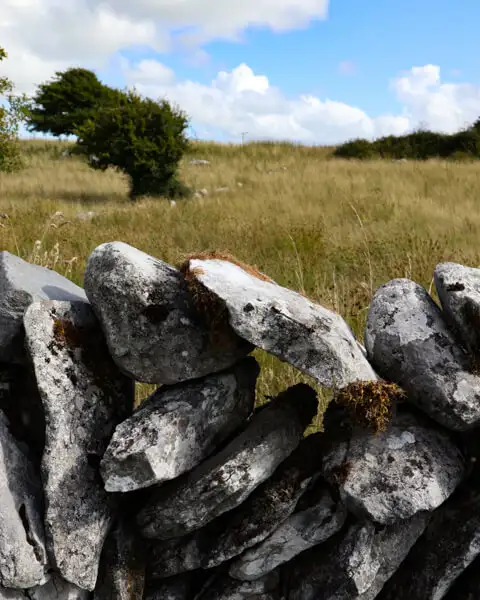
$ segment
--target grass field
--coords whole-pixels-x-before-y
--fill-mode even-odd
[[[242,146],[195,143],[182,164],[182,178],[189,186],[210,191],[206,196],[171,205],[167,200],[150,198],[131,205],[127,195],[127,180],[115,171],[95,172],[77,158],[59,158],[67,143],[32,141],[22,143],[27,168],[15,174],[0,174],[1,248],[59,271],[81,285],[86,260],[91,251],[101,242],[121,240],[175,265],[192,252],[212,250],[227,251],[246,263],[253,264],[284,286],[290,287],[341,313],[361,341],[370,299],[376,287],[395,277],[410,277],[432,291],[433,268],[441,261],[450,260],[472,266],[480,266],[480,164],[431,161],[423,163],[375,162],[357,163],[331,159],[329,149],[302,147],[286,144],[249,144]],[[309,380],[273,358],[258,352],[263,369],[258,388],[260,401],[265,394],[273,394],[299,380]],[[211,160],[208,166],[189,165],[191,158]],[[92,219],[82,219],[77,213],[96,212]],[[145,395],[151,388],[139,386],[139,396]]]

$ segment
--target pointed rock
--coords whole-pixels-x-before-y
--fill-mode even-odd
[[[418,512],[432,511],[442,504],[453,492],[461,481],[465,473],[465,463],[459,450],[449,438],[447,434],[432,427],[432,423],[402,411],[395,416],[391,425],[386,431],[372,436],[371,432],[363,430],[357,431],[348,441],[338,444],[324,459],[325,475],[330,482],[338,486],[342,500],[350,511],[358,516],[385,525],[409,518]]]
[[[232,577],[242,580],[251,581],[266,575],[277,567],[289,561],[301,553],[323,542],[338,532],[344,524],[347,516],[347,512],[344,506],[334,501],[327,489],[324,482],[320,481],[315,490],[318,497],[312,505],[297,511],[281,523],[276,530],[261,543],[247,551],[231,564],[229,573]]]
[[[446,262],[436,266],[434,273],[435,286],[444,312],[468,351],[477,356],[480,351],[480,269],[468,267],[456,263]]]
[[[54,271],[38,265],[31,264],[16,256],[2,250],[0,254],[0,361],[11,363],[25,363],[23,320],[23,315],[27,307],[34,301],[44,300],[87,301],[84,290],[58,273]]]
[[[46,420],[45,449],[42,461],[42,474],[46,503],[45,523],[48,549],[52,561],[65,579],[83,589],[93,590],[97,576],[100,553],[116,508],[116,499],[105,492],[99,472],[99,464],[117,424],[131,414],[134,395],[133,382],[120,373],[108,354],[101,330],[90,306],[80,302],[43,301],[29,306],[24,317],[27,344],[33,363],[38,386],[44,407]]]
[[[134,533],[126,523],[118,523],[110,532],[103,547],[98,578],[94,593],[93,600],[139,600],[143,599],[145,580],[145,567],[144,544]]]
[[[196,380],[169,387],[163,386],[144,401],[130,418],[118,425],[101,463],[100,468],[106,490],[126,492],[173,479],[196,466],[209,455],[248,418],[254,408],[256,380],[260,369],[254,357],[247,357],[228,370]]]
[[[280,286],[262,274],[248,267],[243,268],[232,262],[216,259],[190,259],[187,276],[197,284],[197,294],[207,298],[213,294],[219,304],[225,308],[230,325],[238,335],[258,347],[276,356],[311,376],[323,386],[341,388],[355,380],[370,380],[378,378],[364,355],[361,347],[343,318],[331,311],[312,302],[300,294]]]
[[[480,424],[480,378],[472,373],[472,360],[457,343],[453,334],[443,319],[441,311],[423,287],[407,279],[395,279],[380,287],[373,297],[368,315],[365,342],[369,360],[380,375],[403,388],[408,394],[408,398],[439,423],[453,430],[463,431]]]
[[[9,424],[4,414],[0,412],[0,585],[7,588],[29,588],[47,581],[47,560],[43,522],[42,521],[43,505],[41,481],[26,453],[9,432]]]
[[[193,306],[187,284],[182,274],[175,268],[121,241],[99,245],[89,257],[85,273],[85,290],[104,331],[112,358],[122,370],[138,381],[150,383],[171,384],[201,377],[228,368],[252,350],[252,346],[239,338],[230,330],[220,341],[214,338]]]
[[[317,398],[314,390],[305,384],[296,384],[281,394],[255,415],[247,427],[218,453],[178,480],[162,485],[152,496],[136,518],[143,535],[148,538],[167,539],[183,535],[200,528],[222,514],[240,505],[260,484],[268,479],[279,465],[298,445],[305,429],[317,411]]]

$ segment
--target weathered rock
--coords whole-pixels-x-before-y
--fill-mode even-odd
[[[117,600],[142,600],[145,586],[145,552],[144,543],[137,537],[129,526],[123,522],[119,522],[109,533],[104,545],[102,552],[98,577],[93,598],[95,600],[109,600],[113,598]]]
[[[254,416],[248,426],[218,453],[178,480],[164,484],[155,492],[138,515],[137,519],[143,535],[148,538],[165,539],[183,535],[201,527],[227,511],[239,506],[262,482],[268,479],[279,465],[298,445],[305,429],[317,411],[317,395],[307,384],[297,384],[284,392]]]
[[[351,512],[362,518],[366,518],[384,525],[409,518],[418,512],[434,510],[450,496],[465,475],[465,463],[459,450],[444,432],[427,425],[428,421],[403,411],[395,416],[389,429],[376,435],[364,430],[357,431],[350,440],[340,443],[325,456],[324,463],[325,475],[330,482],[338,485],[342,500]]]
[[[350,525],[346,534],[340,533],[333,537],[329,541],[301,554],[285,567],[287,576],[288,598],[292,600],[312,600],[317,597],[326,600],[373,600],[391,575],[396,570],[424,529],[428,518],[427,513],[417,515],[410,520],[395,524],[376,532],[374,525],[368,522]]]
[[[407,392],[408,398],[438,422],[454,430],[465,430],[480,423],[480,378],[472,373],[471,359],[456,342],[454,335],[445,322],[439,309],[423,287],[407,279],[395,279],[380,287],[373,297],[368,315],[365,342],[369,360],[381,376],[397,384]]]
[[[11,363],[25,363],[23,317],[25,309],[34,301],[45,300],[86,301],[84,290],[56,272],[41,266],[28,263],[19,257],[11,254],[6,251],[0,251],[0,361]]]
[[[133,382],[121,374],[109,356],[99,325],[89,304],[80,302],[43,301],[29,306],[24,317],[27,344],[33,363],[46,418],[45,450],[42,461],[42,474],[46,503],[45,523],[48,549],[51,560],[65,579],[83,589],[94,590],[101,550],[115,511],[116,499],[105,492],[99,472],[99,464],[116,425],[132,413],[134,394]]]
[[[242,553],[244,549],[255,545],[264,539],[293,512],[298,501],[321,466],[321,456],[323,433],[308,436],[277,469],[273,476],[255,489],[245,502],[235,509],[224,514],[187,536],[153,544],[149,552],[149,575],[154,579],[170,576],[200,568],[212,568]]]
[[[480,556],[479,555],[455,581],[445,596],[444,595],[445,600],[477,600],[480,596]]]
[[[38,467],[43,453],[45,438],[45,422],[43,406],[37,387],[35,377],[32,366],[0,363],[0,408],[7,417],[9,424],[9,430],[18,441],[28,444],[29,454]]]
[[[9,589],[0,587],[0,600],[23,600],[27,599],[23,591],[14,589],[12,588]]]
[[[341,388],[355,380],[370,380],[378,378],[364,355],[350,328],[338,314],[312,302],[302,295],[282,287],[254,270],[246,270],[231,262],[217,259],[200,260],[192,258],[189,262],[189,272],[203,287],[205,294],[214,294],[226,308],[230,325],[240,337],[287,362],[311,376],[324,386]]]
[[[468,487],[461,488],[443,504],[432,516],[427,528],[398,570],[387,583],[378,598],[382,600],[440,600],[445,597],[452,584],[480,553],[480,493]]]
[[[317,484],[317,500],[313,505],[294,513],[281,523],[277,529],[261,543],[247,551],[231,564],[229,573],[232,577],[242,580],[254,580],[263,576],[306,550],[323,542],[335,534],[341,529],[345,522],[347,514],[345,507],[333,500],[324,483]]]
[[[447,262],[437,265],[434,272],[434,280],[437,291],[444,313],[468,351],[477,356],[480,350],[480,269],[468,267],[455,263]]]
[[[219,576],[215,576],[209,581],[195,598],[195,600],[246,600],[252,598],[267,600],[275,597],[280,585],[280,575],[278,571],[274,571],[266,576],[251,582],[235,580],[225,573],[221,573]]]
[[[152,584],[148,587],[145,593],[145,600],[191,600],[193,596],[192,592],[193,588],[192,573],[186,573],[179,576],[170,577]]]
[[[8,588],[25,588],[44,583],[47,579],[47,557],[45,547],[44,529],[42,520],[43,506],[41,481],[31,462],[21,446],[9,432],[9,422],[0,411],[0,582],[2,586]]]
[[[252,350],[252,346],[240,338],[231,331],[222,337],[221,343],[214,338],[193,306],[186,281],[177,269],[122,242],[113,242],[99,245],[89,257],[85,273],[85,291],[102,325],[112,357],[121,369],[138,381],[162,384],[170,384],[201,377],[228,368]]]
[[[254,357],[246,357],[230,369],[201,379],[169,387],[163,386],[148,398],[130,418],[118,425],[100,465],[100,469],[107,491],[130,491],[173,479],[196,466],[247,419],[254,407],[256,381],[260,368]]]
[[[53,576],[45,585],[28,590],[28,591],[25,597],[31,600],[89,600],[91,596],[90,592],[82,589],[66,581],[57,574],[54,574]]]

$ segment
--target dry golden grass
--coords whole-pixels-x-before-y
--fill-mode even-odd
[[[171,263],[179,264],[192,253],[215,251],[229,253],[248,264],[252,264],[282,285],[290,287],[341,313],[361,340],[372,291],[381,284],[395,277],[410,277],[432,291],[432,271],[438,262],[451,260],[473,266],[480,266],[480,165],[436,161],[404,163],[380,162],[357,163],[329,159],[329,149],[301,147],[287,144],[251,144],[240,146],[195,143],[182,166],[182,179],[195,189],[208,188],[207,197],[179,202],[173,207],[164,199],[148,198],[132,205],[128,199],[126,179],[114,171],[95,172],[77,158],[58,159],[66,144],[36,141],[23,144],[28,167],[17,174],[0,174],[0,212],[9,216],[0,221],[1,247],[32,261],[49,265],[81,285],[87,255],[101,242],[122,240]],[[309,379],[271,357],[258,353],[263,367],[258,396],[275,395],[290,384]],[[192,157],[212,160],[210,166],[194,166],[187,163]],[[95,211],[98,215],[90,220],[80,220],[77,212]],[[230,190],[214,192],[215,188],[227,186]]]

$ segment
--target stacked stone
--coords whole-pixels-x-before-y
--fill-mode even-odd
[[[98,246],[88,259],[83,290],[55,272],[0,252],[0,481],[0,598],[47,600],[163,600],[262,600],[470,599],[479,596],[480,524],[480,481],[476,468],[476,433],[480,423],[480,381],[478,372],[480,344],[480,271],[447,262],[436,267],[435,281],[442,309],[422,287],[407,279],[396,279],[379,288],[371,302],[363,348],[341,316],[278,284],[256,270],[221,255],[198,255],[177,269],[126,244],[116,241]],[[260,366],[250,352],[256,348],[269,352],[333,391],[335,399],[325,412],[324,431],[305,435],[318,409],[314,388],[298,383],[259,407],[255,392]],[[382,395],[393,388],[395,383],[404,393],[387,398],[388,425],[372,432]],[[157,390],[134,409],[134,382],[156,384]]]

